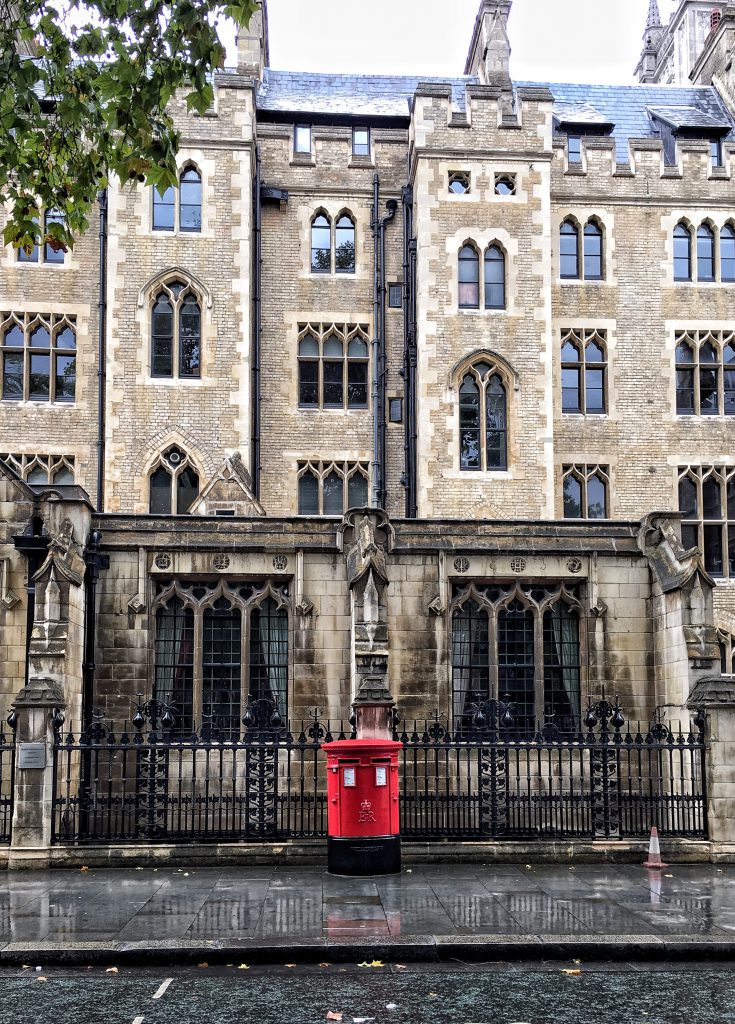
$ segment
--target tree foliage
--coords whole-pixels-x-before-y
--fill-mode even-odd
[[[213,102],[212,72],[222,65],[225,53],[216,30],[225,16],[244,26],[261,4],[256,0],[226,3],[207,0],[0,0],[0,200],[10,211],[4,231],[4,242],[27,248],[45,239],[56,247],[68,247],[87,227],[90,208],[113,174],[122,181],[135,180],[158,187],[160,191],[176,183],[176,157],[180,139],[166,106],[177,90],[183,89],[188,109],[202,114]],[[61,215],[44,230],[42,211],[58,211]]]

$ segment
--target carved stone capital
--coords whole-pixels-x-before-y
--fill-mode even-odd
[[[12,706],[16,709],[27,707],[65,708],[66,702],[62,685],[52,676],[31,678],[26,686],[22,688],[15,698]]]

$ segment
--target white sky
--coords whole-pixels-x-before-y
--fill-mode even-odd
[[[462,74],[479,0],[268,0],[271,67],[282,70],[453,76]],[[518,80],[599,82],[623,84],[632,81],[641,46],[649,0],[514,0],[508,26],[512,49],[511,75]],[[677,0],[659,0],[662,21],[666,22],[677,5]]]

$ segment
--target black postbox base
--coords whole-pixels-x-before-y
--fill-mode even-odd
[[[401,872],[401,836],[355,838],[331,837],[327,838],[328,873],[347,876],[363,876],[392,874]]]

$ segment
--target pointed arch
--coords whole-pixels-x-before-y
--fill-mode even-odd
[[[506,262],[507,256],[505,248],[498,241],[494,241],[486,248],[484,256],[484,304],[486,309],[506,309]]]
[[[339,213],[335,219],[335,273],[340,274],[354,274],[356,270],[356,220],[351,211],[345,209]]]
[[[200,170],[193,161],[189,161],[182,167],[179,177],[179,229],[183,232],[201,232],[202,222],[202,175]]]
[[[159,272],[150,277],[138,292],[137,307],[142,308],[152,300],[154,292],[158,291],[160,286],[166,286],[177,280],[183,281],[189,289],[195,293],[204,306],[210,310],[213,306],[213,294],[203,281],[195,274],[179,266],[174,266]]]
[[[602,280],[604,276],[604,225],[598,217],[594,216],[589,218],[584,227],[583,236],[583,267],[585,280]]]
[[[559,231],[559,243],[560,275],[561,279],[579,279],[581,275],[580,258],[580,223],[572,216],[568,216],[562,221]]]
[[[468,240],[460,247],[458,255],[458,304],[460,309],[479,309],[480,301],[480,257],[479,252],[474,242]]]
[[[314,214],[311,220],[311,273],[332,273],[332,220],[326,209],[320,208]]]
[[[715,282],[715,274],[716,228],[712,222],[705,220],[699,226],[697,230],[697,281],[702,282]]]
[[[676,225],[673,232],[673,244],[674,280],[680,282],[687,282],[692,280],[692,227],[687,221],[682,219]]]
[[[735,282],[735,227],[732,220],[728,220],[723,226],[720,231],[720,280],[723,282]]]

